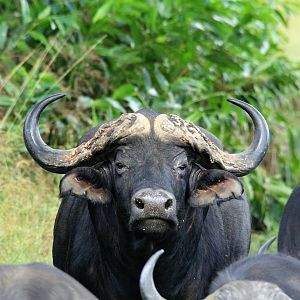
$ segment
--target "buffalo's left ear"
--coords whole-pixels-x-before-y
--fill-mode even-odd
[[[101,204],[108,203],[111,199],[111,194],[109,190],[107,179],[104,171],[100,171],[90,167],[79,167],[74,169],[69,172],[61,179],[60,186],[60,197],[64,197],[64,195],[70,193],[80,197],[85,198],[94,202],[103,203]]]
[[[210,170],[199,170],[194,173],[191,177],[190,186],[190,195],[188,201],[191,206],[197,207],[201,207],[209,205],[214,203],[219,202],[227,201],[233,199],[241,199],[244,190],[242,184],[238,178],[227,171],[212,169]]]

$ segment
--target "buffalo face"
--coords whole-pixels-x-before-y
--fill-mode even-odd
[[[138,141],[126,146],[118,148],[112,166],[112,172],[114,180],[114,192],[116,199],[128,214],[129,230],[145,233],[161,233],[171,229],[176,229],[178,225],[178,212],[183,208],[188,186],[188,179],[191,169],[191,159],[185,149],[172,145],[164,144],[150,140],[146,143],[145,141]]]
[[[85,198],[93,202],[104,204],[114,202],[114,206],[130,231],[141,234],[159,234],[178,229],[180,224],[184,219],[184,215],[188,207],[203,207],[221,201],[240,198],[243,192],[243,188],[238,178],[228,172],[220,170],[204,170],[196,161],[197,155],[186,148],[151,140],[134,139],[125,145],[118,146],[101,166],[76,168],[63,177],[61,183],[61,196],[69,192]]]
[[[152,142],[147,143],[138,139],[127,144],[117,147],[109,157],[106,162],[99,167],[81,167],[73,169],[62,178],[60,188],[62,197],[67,193],[72,193],[81,197],[85,197],[91,201],[103,204],[113,202],[118,213],[127,224],[128,230],[145,234],[150,233],[162,233],[169,230],[173,230],[177,229],[178,223],[178,212],[184,209],[185,203],[185,199],[188,192],[189,180],[189,176],[191,172],[192,166],[191,158],[185,149],[177,146],[159,144]]]

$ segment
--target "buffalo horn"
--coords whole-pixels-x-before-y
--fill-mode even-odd
[[[226,100],[240,107],[247,112],[253,121],[254,127],[255,132],[253,140],[250,146],[244,151],[240,153],[236,154],[229,154],[223,151],[223,162],[226,170],[238,176],[243,176],[247,174],[257,167],[265,155],[269,145],[269,131],[268,126],[264,118],[260,112],[248,103],[236,99],[230,98]]]
[[[257,254],[260,255],[265,254],[265,253],[276,239],[276,236],[273,237],[263,244],[260,248]]]
[[[176,142],[181,144],[190,145],[194,151],[198,153],[199,159],[198,157],[199,163],[208,169],[212,168],[225,170],[234,174],[237,176],[244,176],[257,167],[263,158],[267,150],[269,143],[269,133],[268,126],[263,116],[253,107],[251,105],[239,100],[230,98],[228,101],[240,107],[247,112],[253,121],[255,134],[251,145],[243,152],[235,154],[231,154],[223,151],[207,133],[206,131],[189,121],[186,121],[175,115],[168,115],[162,114],[157,116],[154,125],[156,133],[162,141],[172,143]]]
[[[269,131],[268,126],[264,118],[260,112],[255,108],[249,104],[245,102],[233,98],[229,98],[226,100],[233,104],[238,106],[248,113],[252,120],[254,125],[254,131],[255,131],[253,140],[251,144],[247,149],[240,153],[234,154],[228,153],[216,147],[211,147],[210,156],[210,161],[217,164],[219,168],[227,171],[240,177],[246,175],[256,168],[264,157],[268,148],[269,144]]]
[[[166,299],[162,297],[156,289],[153,277],[153,273],[156,263],[159,258],[164,252],[165,251],[161,249],[151,256],[143,268],[140,278],[140,289],[141,295],[143,300],[166,300]]]
[[[48,97],[42,101],[35,105],[28,115],[25,122],[24,127],[23,133],[24,137],[24,141],[27,149],[36,162],[45,169],[52,172],[57,173],[64,173],[68,170],[64,164],[65,157],[72,151],[70,150],[64,150],[54,149],[45,144],[40,135],[39,128],[39,118],[41,113],[45,108],[49,104],[65,96],[64,94],[55,94]]]

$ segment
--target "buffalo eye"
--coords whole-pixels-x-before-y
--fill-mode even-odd
[[[181,171],[185,171],[187,167],[187,165],[185,164],[181,165],[177,168]]]
[[[76,176],[75,180],[76,178],[76,181],[80,182],[85,180],[86,179],[82,176]]]
[[[119,175],[120,174],[124,172],[124,171],[128,169],[128,167],[124,164],[120,162],[116,162],[115,165],[116,169]]]
[[[188,166],[187,164],[182,164],[180,165],[177,167],[176,168],[177,175],[178,173],[180,177],[184,176],[187,170]]]

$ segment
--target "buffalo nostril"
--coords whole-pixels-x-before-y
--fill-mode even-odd
[[[142,199],[138,198],[136,198],[135,201],[136,206],[140,209],[144,209],[144,201]]]
[[[168,210],[173,204],[173,200],[172,199],[168,199],[165,203],[165,209]]]

